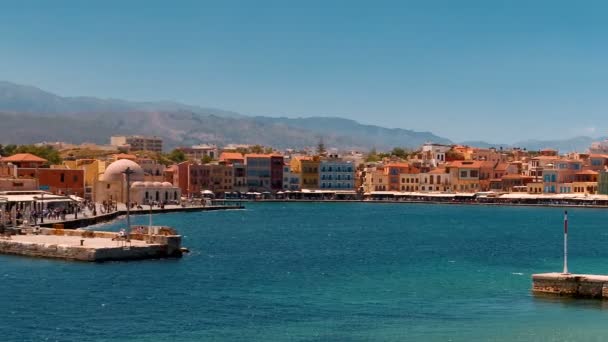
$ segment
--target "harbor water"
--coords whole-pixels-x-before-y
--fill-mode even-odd
[[[154,224],[177,227],[191,253],[180,259],[98,263],[83,263],[0,255],[0,328],[2,341],[489,341],[608,341],[608,301],[536,297],[531,294],[531,274],[562,270],[562,208],[353,203],[250,203],[245,210],[162,214],[154,215]],[[569,208],[569,266],[570,272],[608,274],[608,209]],[[119,230],[124,224],[124,220],[92,227],[97,230]],[[133,224],[147,224],[148,216],[133,217]]]

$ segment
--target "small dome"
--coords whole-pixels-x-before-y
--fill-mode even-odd
[[[146,187],[153,187],[153,185],[154,187],[153,182],[147,181],[145,182],[143,182],[145,188]]]
[[[153,185],[153,187],[162,187],[162,183],[160,182],[154,182]]]
[[[142,168],[136,163],[130,160],[126,159],[120,159],[110,164],[106,169],[103,175],[103,180],[111,182],[114,181],[121,181],[125,178],[123,172],[128,168],[135,172],[129,177],[131,181],[144,181],[144,172]]]
[[[168,182],[164,182],[163,181],[162,186],[168,188],[173,187],[172,183]]]
[[[136,181],[131,184],[131,188],[140,188],[145,187],[145,186],[144,182],[138,181]]]

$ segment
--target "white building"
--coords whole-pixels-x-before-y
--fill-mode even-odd
[[[181,195],[181,190],[177,187],[168,182],[144,182],[144,171],[140,165],[128,159],[121,159],[109,165],[95,185],[94,201],[99,203],[104,201],[113,202],[126,203],[127,199],[127,185],[125,171],[128,167],[133,172],[130,176],[130,186],[129,193],[131,203],[145,204],[151,201],[168,203],[169,202],[180,201]]]
[[[160,137],[152,136],[153,137],[145,136],[134,135],[132,136],[112,136],[110,140],[112,146],[127,148],[131,151],[150,151],[159,153],[162,152],[163,146],[163,142]]]
[[[435,166],[443,164],[446,162],[446,154],[452,147],[448,145],[437,144],[431,143],[427,143],[422,146],[422,162],[428,163],[432,166]]]

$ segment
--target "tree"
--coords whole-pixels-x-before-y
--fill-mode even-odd
[[[178,149],[173,149],[175,150],[171,151],[167,157],[170,160],[176,163],[180,163],[185,161],[187,159],[185,153],[182,151]]]
[[[322,155],[326,154],[326,148],[324,144],[323,138],[320,138],[317,148],[317,153],[318,155]]]
[[[404,149],[399,147],[395,147],[391,152],[391,155],[404,159],[405,159],[408,157],[409,153]]]
[[[372,148],[368,154],[366,155],[365,160],[367,162],[377,162],[381,160],[381,159],[378,155],[375,148]]]
[[[249,148],[251,153],[259,154],[263,154],[264,152],[264,147],[260,145],[255,145]]]
[[[213,158],[207,155],[206,155],[201,158],[201,163],[203,164],[207,164],[213,161]]]

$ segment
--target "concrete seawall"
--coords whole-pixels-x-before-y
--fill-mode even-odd
[[[535,274],[532,276],[533,280],[533,293],[538,294],[542,294],[580,298],[587,298],[608,299],[608,276],[602,275],[572,274],[552,273],[546,273],[542,274]]]
[[[128,241],[116,241],[116,233],[108,232],[71,230],[41,228],[39,234],[13,235],[9,240],[0,240],[0,253],[25,256],[94,262],[166,258],[182,256],[181,243],[181,237],[169,228],[159,227],[164,229],[163,234],[131,234]]]

